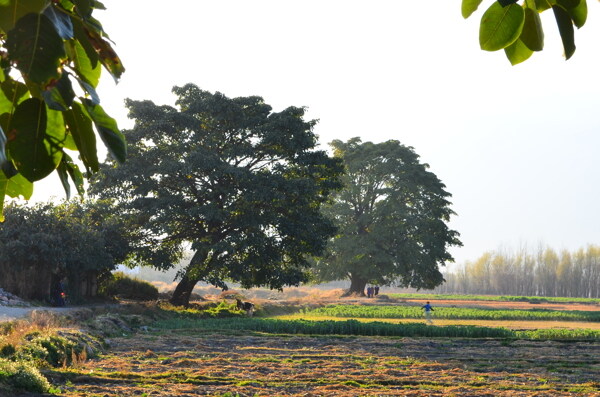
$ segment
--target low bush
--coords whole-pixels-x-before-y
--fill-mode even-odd
[[[37,393],[43,393],[49,390],[51,386],[47,379],[39,372],[39,370],[29,363],[15,362],[0,358],[0,384],[3,383],[13,387],[18,390],[22,390]]]
[[[100,287],[99,292],[109,297],[119,297],[124,299],[141,300],[149,301],[150,300],[158,300],[159,292],[157,288],[148,282],[131,277],[122,272],[117,272],[103,282],[103,283]]]

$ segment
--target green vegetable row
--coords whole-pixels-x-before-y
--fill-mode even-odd
[[[600,322],[600,311],[566,311],[542,309],[521,310],[509,309],[487,309],[440,307],[434,307],[433,317],[441,319],[461,319],[484,320],[515,320],[538,321],[567,321]],[[312,316],[353,318],[383,318],[406,319],[422,318],[423,312],[420,306],[406,306],[402,305],[394,306],[336,305],[330,305],[325,307],[303,310],[304,314]]]
[[[545,303],[572,303],[595,304],[600,304],[600,299],[596,298],[557,297],[523,296],[506,296],[484,295],[471,295],[467,294],[463,295],[457,294],[429,294],[407,293],[389,293],[388,296],[395,299],[407,299],[446,300],[468,300],[491,301],[516,302]]]
[[[379,336],[414,337],[445,337],[478,338],[538,339],[600,339],[600,331],[594,330],[569,330],[563,329],[549,330],[515,331],[503,328],[497,328],[473,326],[430,326],[420,323],[394,324],[382,322],[360,322],[356,320],[338,321],[276,320],[278,319],[248,318],[200,319],[181,318],[176,320],[160,321],[154,325],[159,329],[192,329],[212,331],[250,331],[279,334],[345,335]]]

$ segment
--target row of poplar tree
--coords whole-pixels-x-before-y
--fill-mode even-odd
[[[488,252],[480,256],[476,261],[467,262],[456,270],[445,275],[446,282],[437,288],[435,292],[446,293],[477,294],[530,296],[571,297],[579,297],[600,298],[600,246],[590,245],[573,252],[566,250],[560,252],[548,247],[540,247],[535,250],[530,250],[523,248],[516,249],[511,252],[504,250]]]

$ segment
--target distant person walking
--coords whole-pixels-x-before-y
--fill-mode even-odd
[[[432,325],[433,323],[431,316],[431,312],[434,311],[428,300],[425,305],[422,306],[422,309],[424,309],[424,312],[427,324],[428,324]]]

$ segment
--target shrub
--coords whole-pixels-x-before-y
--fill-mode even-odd
[[[4,359],[0,359],[0,383],[8,384],[18,389],[36,393],[43,393],[49,390],[50,384],[46,378],[32,365],[25,363],[12,362]]]
[[[100,287],[100,293],[112,297],[120,297],[125,299],[142,300],[154,300],[158,299],[159,293],[157,288],[148,282],[127,276],[124,272],[116,272],[103,283]]]

